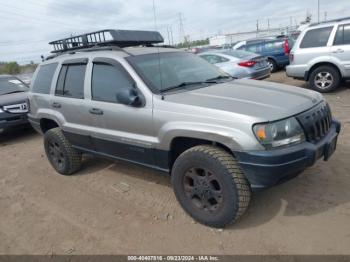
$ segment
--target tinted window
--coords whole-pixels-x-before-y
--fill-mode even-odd
[[[326,28],[322,28],[310,30],[306,33],[300,45],[300,48],[304,48],[321,47],[326,46],[331,32],[333,28],[334,27],[324,27]]]
[[[212,64],[221,63],[229,61],[229,60],[223,57],[216,55],[202,55],[201,57],[205,59],[207,61]]]
[[[346,45],[350,44],[350,25],[341,25],[343,26],[339,26],[335,37],[334,44],[335,45]]]
[[[283,47],[283,42],[281,41],[275,41],[273,42],[266,42],[264,45],[265,52],[266,51],[275,51],[279,49],[282,49]]]
[[[67,67],[68,67],[67,65],[63,65],[62,67],[59,75],[57,84],[55,94],[57,95],[59,95],[63,96],[64,84],[66,75]]]
[[[125,89],[132,89],[134,85],[133,81],[130,78],[125,71],[121,66],[114,66],[107,64],[94,64],[93,68],[92,81],[92,98],[95,100],[110,102],[118,102],[116,96],[119,91]]]
[[[250,52],[257,53],[261,53],[262,51],[262,45],[260,44],[254,44],[250,45],[247,45],[245,48],[245,50]]]
[[[51,86],[52,80],[54,74],[58,64],[56,63],[51,63],[53,64],[49,64],[41,66],[38,73],[34,83],[33,86],[33,90],[31,91],[38,93],[49,94]]]
[[[55,93],[58,95],[62,95],[66,97],[77,98],[81,99],[84,98],[84,82],[86,67],[86,65],[74,64],[70,65],[64,65],[61,70],[58,80]]]

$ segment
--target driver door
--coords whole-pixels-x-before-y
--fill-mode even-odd
[[[91,107],[89,111],[94,120],[94,128],[93,141],[97,152],[108,156],[146,165],[154,165],[153,150],[153,140],[152,105],[148,100],[143,107],[135,107],[123,104],[118,101],[117,95],[121,90],[135,89],[136,85],[132,78],[120,63],[115,60],[107,58],[95,58],[93,62],[91,84]]]

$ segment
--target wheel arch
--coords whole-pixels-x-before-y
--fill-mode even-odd
[[[179,136],[173,138],[170,143],[169,152],[169,167],[171,171],[173,165],[176,160],[182,153],[191,148],[200,145],[213,145],[223,149],[227,152],[233,156],[235,156],[234,155],[233,151],[229,148],[229,145],[224,144],[224,143],[213,140],[195,137],[187,136]]]
[[[328,66],[332,67],[337,70],[341,78],[342,76],[343,78],[343,74],[339,68],[335,63],[329,62],[319,62],[311,66],[306,75],[305,78],[306,81],[309,81],[310,77],[310,76],[315,69],[321,66]]]
[[[59,127],[61,126],[57,123],[59,122],[50,118],[41,118],[39,122],[40,122],[40,128],[43,134],[45,134],[48,130]]]

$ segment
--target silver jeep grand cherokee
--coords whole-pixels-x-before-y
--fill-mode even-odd
[[[80,169],[83,152],[115,159],[120,159],[169,173],[177,199],[188,214],[201,223],[215,227],[223,227],[237,220],[248,208],[252,190],[258,190],[273,186],[294,177],[319,159],[328,160],[335,149],[341,125],[332,118],[329,106],[320,94],[312,91],[284,85],[250,80],[235,80],[197,56],[171,48],[151,45],[164,41],[158,32],[105,30],[53,42],[55,53],[38,67],[31,87],[29,119],[35,129],[44,134],[44,145],[48,159],[57,172],[64,175],[71,175]]]

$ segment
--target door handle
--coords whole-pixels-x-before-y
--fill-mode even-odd
[[[61,104],[56,102],[53,102],[52,105],[52,107],[57,108],[61,108]]]
[[[342,49],[338,49],[334,51],[332,52],[334,53],[343,53],[345,51]]]
[[[103,110],[96,108],[92,108],[88,111],[92,114],[99,115],[103,115]]]

